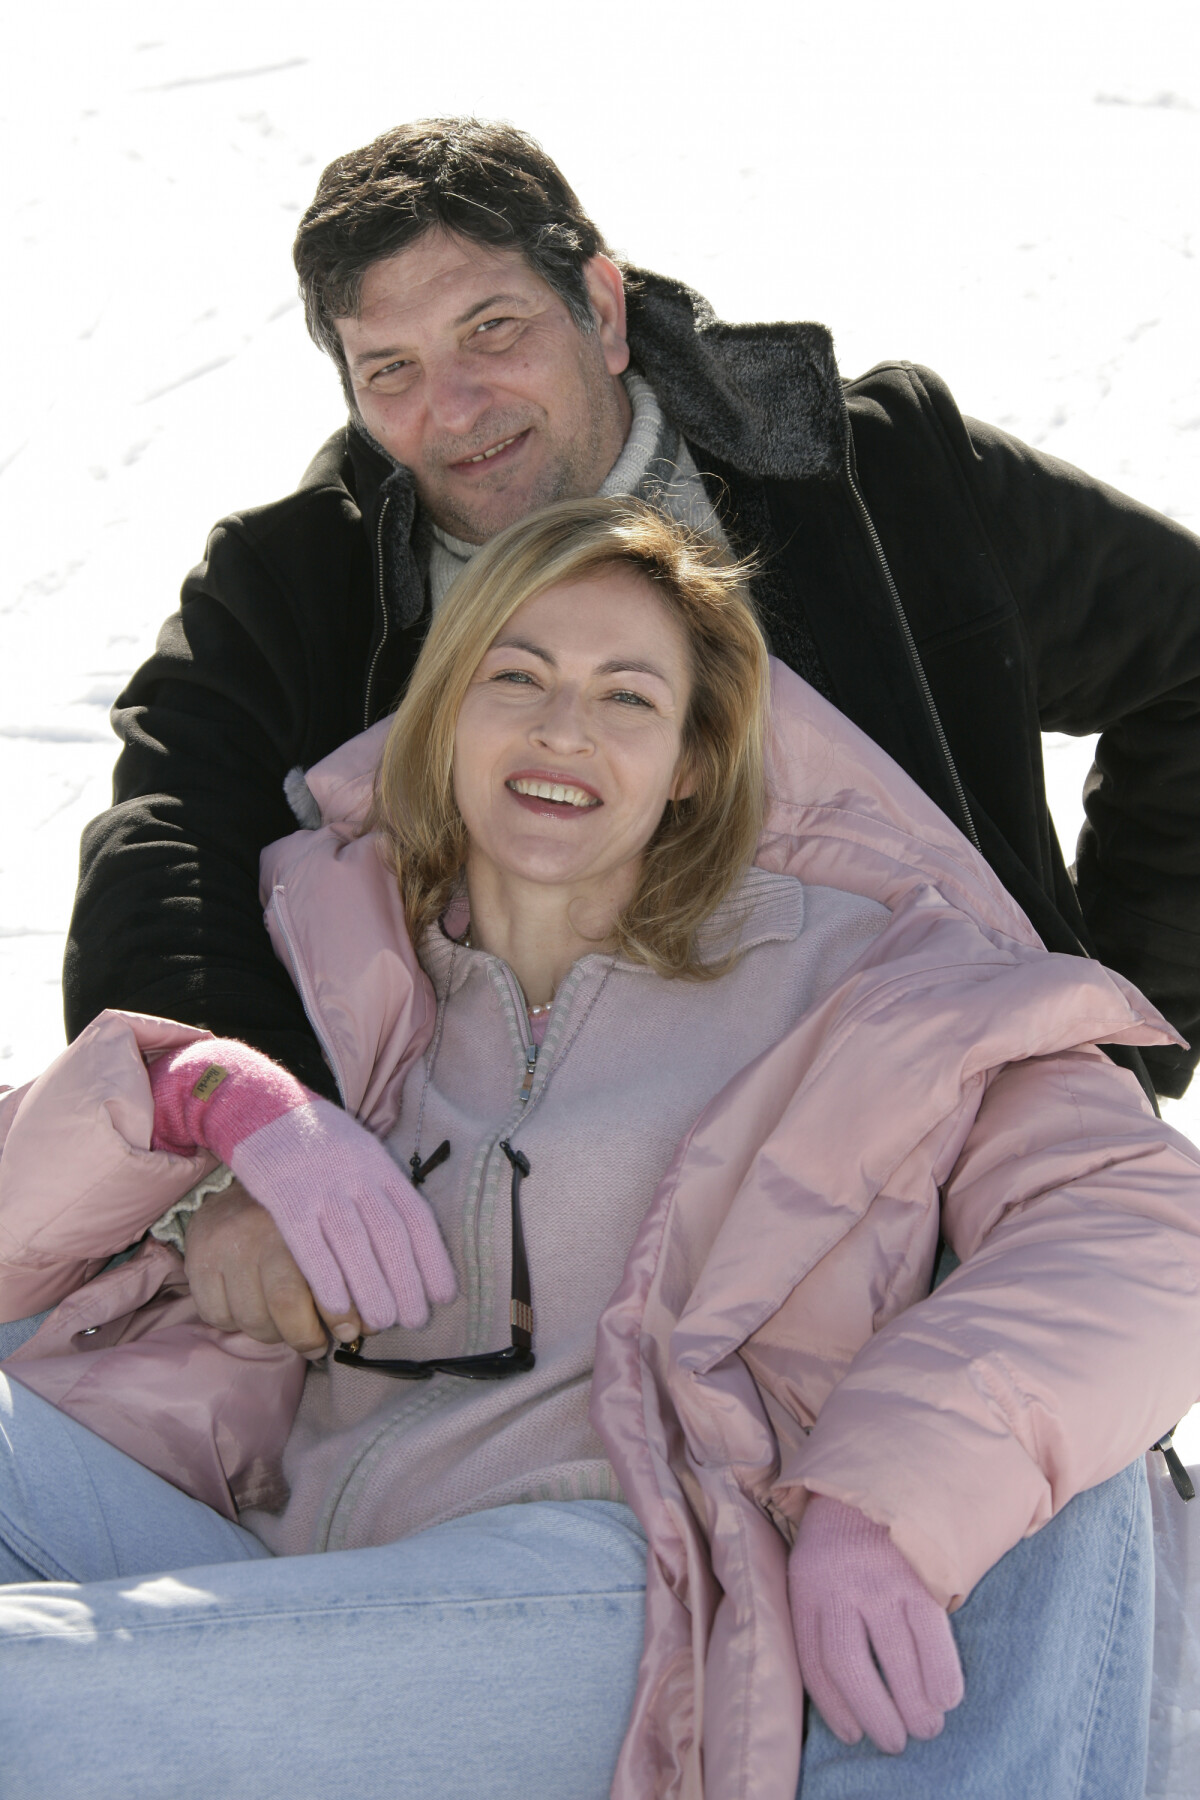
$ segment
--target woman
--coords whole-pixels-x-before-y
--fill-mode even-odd
[[[796,1792],[804,1680],[813,1700],[800,1794],[1130,1794],[1144,1758],[1150,1623],[1144,1477],[1137,1459],[1200,1391],[1194,1328],[1196,1160],[1093,1044],[1161,1041],[1169,1031],[1140,997],[1095,965],[1047,956],[983,863],[887,758],[800,683],[776,670],[768,809],[762,810],[767,659],[738,572],[633,501],[567,503],[509,530],[478,555],[436,621],[383,751],[371,834],[361,835],[382,732],[369,733],[310,777],[326,823],[265,853],[268,925],[322,1039],[352,1121],[243,1048],[112,1015],[25,1096],[4,1101],[0,1201],[9,1313],[69,1248],[82,1271],[111,1247],[80,1200],[28,1222],[2,1180],[50,1149],[55,1085],[120,1120],[123,1182],[185,1189],[220,1156],[255,1198],[205,1200],[187,1231],[277,1232],[343,1347],[308,1375],[278,1484],[215,1441],[242,1505],[236,1523],[126,1458],[128,1396],[112,1390],[91,1416],[112,1444],[37,1399],[36,1339],[10,1364],[0,1496],[0,1723],[7,1793],[317,1793],[339,1776],[361,1794],[603,1794],[630,1795],[782,1796]],[[940,1225],[964,1266],[927,1298]],[[157,1465],[189,1485],[182,1426]],[[136,1281],[118,1268],[79,1292]]]

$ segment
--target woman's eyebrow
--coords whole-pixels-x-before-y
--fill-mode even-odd
[[[669,687],[670,679],[656,664],[632,658],[618,657],[609,660],[597,666],[596,673],[605,676],[623,673],[639,673],[651,676]],[[492,650],[511,649],[523,650],[554,668],[558,667],[556,660],[550,652],[528,640],[515,636],[496,639],[491,646]]]
[[[494,640],[490,648],[494,650],[507,649],[518,649],[523,650],[543,661],[550,667],[557,667],[556,660],[551,653],[528,640],[518,637],[510,636]]]
[[[604,675],[623,673],[639,673],[648,675],[657,679],[666,685],[670,685],[669,677],[657,666],[651,663],[635,659],[618,658],[606,662],[598,667],[597,673]]]

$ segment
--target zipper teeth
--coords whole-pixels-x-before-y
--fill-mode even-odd
[[[860,516],[869,536],[886,583],[893,609],[900,626],[911,665],[917,678],[925,706],[949,774],[966,833],[976,850],[982,853],[962,784],[954,761],[901,599],[876,528],[855,480],[851,465],[847,459],[845,473]],[[847,436],[849,440],[849,418],[846,414]]]
[[[302,964],[297,954],[294,939],[289,928],[286,909],[281,890],[277,888],[271,898],[277,922],[287,948],[291,966],[291,973],[314,1033],[333,1073],[344,1108],[348,1111],[345,1082],[334,1051],[320,1024],[318,1010]]]
[[[391,498],[390,494],[383,500],[377,522],[376,553],[377,591],[382,621],[382,633],[373,654],[369,668],[365,692],[363,722],[363,730],[368,729],[371,723],[371,711],[372,689],[378,661],[389,635],[389,622],[385,600],[384,585],[382,539],[384,522]]]
[[[530,1098],[538,1059],[538,1047],[533,1039],[523,997],[511,972],[501,959],[500,967],[508,988],[516,1016],[525,1062],[521,1086],[518,1090],[518,1098],[524,1107]]]

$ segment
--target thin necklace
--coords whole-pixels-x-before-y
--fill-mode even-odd
[[[411,1178],[415,1186],[420,1186],[425,1177],[449,1157],[451,1150],[449,1140],[444,1140],[424,1163],[420,1158],[420,1140],[425,1108],[433,1072],[442,1040],[445,1018],[453,982],[455,959],[459,948],[470,948],[469,928],[461,939],[451,940],[452,948],[444,992],[439,996],[434,1034],[423,1059],[425,1069],[418,1106],[413,1154],[410,1159]],[[557,1056],[556,1066],[562,1067],[606,987],[614,965],[611,958],[602,978]],[[529,1108],[523,1118],[517,1120],[510,1132],[511,1137],[546,1093],[546,1085],[529,1100]]]
[[[526,1011],[528,1016],[532,1018],[548,1013],[552,1008],[557,990],[557,984],[554,985],[549,1002],[538,1005],[531,1005],[526,1000]],[[464,948],[474,948],[470,934],[470,926],[468,925],[467,931],[457,942]]]

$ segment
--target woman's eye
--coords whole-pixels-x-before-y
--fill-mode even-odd
[[[645,696],[632,690],[618,690],[609,697],[623,704],[653,710],[653,705]]]
[[[505,670],[497,673],[492,679],[499,682],[507,682],[516,685],[535,685],[534,678],[528,671],[518,670]]]

